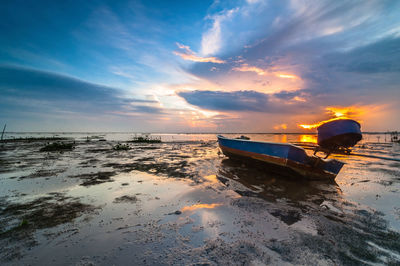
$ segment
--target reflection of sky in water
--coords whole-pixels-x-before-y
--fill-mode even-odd
[[[299,142],[312,143],[317,143],[317,135],[301,135],[300,134],[299,139],[300,137]]]
[[[183,211],[181,212],[192,211],[199,209],[212,209],[222,205],[221,203],[213,203],[211,204],[196,204],[188,206],[186,206],[181,209]]]

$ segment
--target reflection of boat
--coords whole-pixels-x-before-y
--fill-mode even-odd
[[[359,123],[353,120],[349,119],[341,119],[337,120],[334,120],[323,124],[317,128],[318,132],[318,145],[324,149],[332,150],[336,150],[340,148],[346,148],[353,147],[356,143],[362,139],[362,136]]]
[[[308,156],[303,148],[291,144],[283,143],[253,141],[244,139],[230,139],[219,135],[218,137],[219,147],[225,155],[233,159],[249,160],[252,161],[261,162],[269,167],[270,170],[291,176],[299,176],[311,179],[334,179],[344,164],[342,162],[332,159],[325,160],[315,156]]]
[[[241,183],[246,189],[236,186],[231,186],[239,195],[259,197],[263,198],[271,202],[275,202],[281,199],[285,199],[293,203],[307,202],[311,201],[319,205],[325,200],[337,196],[338,192],[338,186],[335,181],[329,182],[312,181],[303,179],[295,182],[278,174],[265,171],[260,167],[243,167],[243,165],[233,160],[225,159],[221,163],[216,178],[221,182],[225,184],[232,181]]]
[[[290,225],[302,219],[302,212],[310,213],[310,209],[315,208],[320,212],[320,205],[327,201],[337,201],[340,191],[337,184],[334,182],[309,181],[304,179],[293,182],[287,178],[283,178],[278,174],[265,171],[259,167],[245,167],[241,164],[229,159],[223,159],[216,176],[219,181],[228,186],[241,196],[261,198],[274,204],[269,204],[263,205],[263,209],[267,209],[270,214],[280,219],[285,223]],[[240,186],[236,182],[241,184]]]

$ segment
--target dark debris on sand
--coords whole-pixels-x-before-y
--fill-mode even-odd
[[[57,137],[29,137],[25,138],[13,138],[0,140],[0,143],[8,143],[27,142],[40,142],[47,141],[45,142],[52,141],[64,141],[69,140],[69,138]]]
[[[135,196],[124,195],[124,196],[119,197],[115,198],[113,202],[116,203],[135,203],[139,201],[139,199]]]
[[[193,178],[194,174],[184,170],[189,165],[187,161],[182,161],[180,162],[171,163],[163,162],[159,163],[155,162],[145,163],[139,162],[127,163],[123,164],[117,163],[109,163],[102,165],[105,167],[112,167],[112,168],[122,172],[129,172],[134,170],[139,171],[155,174],[163,174],[169,177],[180,178]]]
[[[55,142],[54,142],[49,144],[48,144],[40,149],[41,152],[47,152],[62,151],[66,151],[74,149],[74,143]]]
[[[85,186],[89,186],[99,184],[106,182],[111,182],[115,181],[111,179],[112,176],[116,175],[116,172],[114,171],[103,171],[105,172],[100,172],[81,174],[80,175],[70,176],[73,178],[78,178],[84,181],[79,185]]]
[[[3,198],[0,202],[0,261],[10,261],[14,259],[19,258],[23,255],[24,250],[37,244],[33,234],[37,230],[55,227],[73,221],[84,214],[88,214],[94,211],[96,207],[86,204],[80,202],[78,198],[67,197],[60,193],[49,193],[47,195],[28,202],[20,203],[10,202]]]

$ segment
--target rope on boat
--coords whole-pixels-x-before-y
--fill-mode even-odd
[[[347,154],[350,155],[364,157],[374,158],[379,159],[388,160],[400,162],[400,159],[396,158],[387,157],[381,156],[369,155],[363,154],[353,153],[349,153],[351,154]]]
[[[348,153],[339,153],[331,152],[334,154],[338,154],[354,156],[365,157],[378,159],[394,161],[400,162],[400,158],[394,158],[382,156],[370,155],[365,154],[353,153],[351,152],[347,154]],[[318,146],[310,145],[298,145],[303,147],[302,148],[310,150],[316,150],[314,149]]]

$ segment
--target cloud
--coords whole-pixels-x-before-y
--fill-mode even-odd
[[[213,20],[212,27],[207,31],[203,34],[201,44],[201,51],[203,55],[207,55],[214,54],[219,51],[222,45],[222,23],[226,20],[228,20],[240,9],[236,8],[235,9],[231,9],[212,16],[206,18]]]
[[[184,91],[178,92],[178,95],[183,98],[189,103],[204,109],[212,110],[227,111],[264,111],[268,109],[268,95],[254,91],[238,91],[234,92],[212,91],[201,91],[197,90],[195,91]]]
[[[260,2],[263,0],[246,0],[247,3],[251,4],[255,4]]]
[[[182,59],[197,62],[208,62],[220,64],[225,63],[224,61],[219,59],[215,57],[200,57],[193,54],[187,54],[175,51],[174,50],[174,54],[180,56]]]
[[[233,71],[246,72],[253,72],[261,76],[265,76],[268,74],[273,75],[280,78],[291,79],[299,79],[299,77],[293,74],[284,73],[276,72],[275,72],[274,68],[276,67],[271,67],[271,69],[270,70],[266,69],[265,70],[261,68],[254,66],[250,66],[249,64],[245,63],[241,65],[241,66],[232,68]]]
[[[239,112],[243,114],[247,112],[254,112],[274,114],[294,114],[298,115],[305,114],[309,114],[313,112],[319,112],[321,105],[319,101],[313,102],[309,100],[310,96],[304,90],[292,91],[283,91],[276,93],[264,93],[251,90],[235,91],[228,92],[224,91],[196,90],[191,91],[181,91],[177,92],[177,95],[183,98],[188,103],[197,107],[207,110],[226,112]]]
[[[280,73],[282,74],[276,74],[277,77],[289,79],[298,79],[299,77],[295,75],[291,74],[284,74]]]
[[[42,99],[57,100],[59,99],[81,101],[87,100],[98,101],[104,101],[111,98],[111,101],[116,98],[117,90],[109,87],[88,82],[71,77],[54,73],[27,68],[12,66],[0,66],[0,87],[5,92],[13,92],[15,96],[23,96]]]
[[[135,106],[134,109],[136,112],[141,113],[159,114],[160,114],[164,113],[163,109],[159,107],[150,106],[140,105],[139,106]]]
[[[300,99],[304,99],[302,97],[304,96],[304,92],[300,90],[296,90],[298,91],[281,91],[273,94],[273,96],[279,99],[284,100],[295,100],[299,101],[299,98]],[[301,102],[303,100],[300,100]]]
[[[303,90],[311,95],[313,100],[328,105],[352,105],[355,103],[361,104],[386,103],[394,101],[400,97],[398,84],[400,83],[400,57],[398,47],[400,47],[400,38],[392,37],[388,37],[369,44],[363,45],[353,49],[344,51],[335,51],[327,53],[318,60],[314,59],[307,62],[308,68],[304,72],[302,76],[306,82],[307,86]]]
[[[202,57],[198,56],[192,51],[191,50],[189,46],[187,46],[177,43],[177,45],[182,51],[174,51],[174,54],[181,57],[182,59],[197,62],[209,62],[218,64],[222,64],[226,62],[222,60],[215,57]]]
[[[154,104],[159,102],[155,100],[141,99],[127,99],[123,100],[124,102],[129,103],[145,103]]]
[[[346,52],[339,52],[328,54],[324,58],[328,63],[328,67],[340,71],[355,72],[369,74],[387,72],[400,72],[400,38],[388,37],[367,45],[356,48]]]
[[[279,124],[274,126],[273,129],[278,130],[286,130],[288,128],[287,124],[283,123],[285,124]]]
[[[219,90],[226,91],[250,89],[263,92],[286,91],[301,91],[298,96],[288,97],[292,103],[308,101],[310,113],[318,106],[345,104],[370,104],[375,101],[384,102],[399,98],[398,87],[400,80],[400,54],[398,49],[400,45],[399,30],[400,20],[396,12],[400,7],[400,3],[394,2],[371,1],[361,4],[357,2],[347,1],[334,2],[330,1],[321,1],[315,3],[292,1],[278,1],[254,8],[243,6],[228,20],[224,20],[222,26],[227,29],[221,32],[222,43],[232,44],[221,47],[215,55],[230,59],[225,64],[220,66],[217,71],[210,71],[211,66],[204,64],[193,64],[186,71],[205,80],[212,81]],[[238,48],[234,45],[241,42],[240,36],[248,36],[246,44]],[[253,27],[262,21],[263,27]],[[247,7],[247,21],[244,14]],[[244,35],[247,31],[255,34]],[[234,60],[240,57],[240,63]],[[280,99],[277,94],[274,98]]]
[[[266,71],[263,70],[263,69],[253,66],[249,66],[248,64],[244,64],[239,67],[235,67],[231,69],[235,71],[246,72],[254,72],[259,75],[266,75]]]
[[[42,113],[63,112],[69,112],[85,114],[95,114],[99,115],[123,110],[141,113],[161,113],[161,109],[154,107],[144,105],[153,105],[159,103],[153,100],[128,98],[120,90],[106,86],[92,83],[71,77],[54,73],[14,66],[0,66],[0,88],[2,95],[0,102],[7,103],[8,107],[17,112],[23,112],[28,110]],[[0,110],[6,111],[5,107]]]

